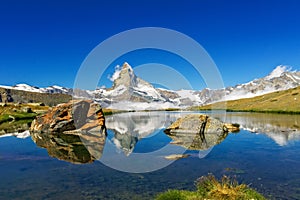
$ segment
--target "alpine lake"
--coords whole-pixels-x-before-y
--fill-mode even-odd
[[[255,189],[269,199],[300,199],[300,115],[253,113],[231,112],[204,112],[204,113],[228,123],[240,123],[240,132],[226,134],[221,137],[212,137],[208,135],[201,141],[197,141],[192,137],[172,137],[164,133],[165,129],[178,118],[193,112],[164,112],[136,112],[118,113],[106,116],[107,137],[90,140],[86,138],[68,136],[40,135],[27,132],[22,133],[22,137],[18,134],[8,134],[0,136],[0,199],[129,199],[154,199],[156,195],[169,189],[176,189],[195,190],[195,180],[210,173],[219,178],[225,175],[236,178],[239,183],[244,183]],[[173,154],[185,154],[185,158],[174,160],[169,160],[165,157]]]

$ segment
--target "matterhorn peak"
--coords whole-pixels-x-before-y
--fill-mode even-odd
[[[123,64],[121,69],[121,73],[128,73],[133,74],[133,70],[131,66],[126,62],[123,63],[125,64]]]
[[[132,67],[126,62],[124,62],[123,66],[122,64],[122,69],[128,69],[128,68],[132,70]]]
[[[279,77],[285,72],[286,72],[290,71],[290,67],[284,66],[285,65],[280,65],[276,67],[266,78],[270,80],[270,79],[274,78]]]
[[[121,85],[123,85],[127,87],[131,86],[136,86],[137,82],[137,78],[134,73],[132,67],[126,62],[122,65],[121,69],[117,67],[115,72],[113,75],[111,80],[115,81],[114,82],[113,87],[115,88]]]

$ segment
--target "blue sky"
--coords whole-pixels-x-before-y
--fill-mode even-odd
[[[253,79],[267,75],[274,68],[279,64],[292,66],[294,70],[300,70],[300,1],[294,0],[271,1],[193,0],[138,0],[118,1],[114,0],[106,1],[31,1],[13,1],[1,1],[0,12],[0,51],[1,85],[14,85],[18,83],[25,83],[36,86],[43,87],[56,84],[72,88],[79,67],[89,52],[101,42],[115,34],[130,29],[141,27],[162,27],[172,29],[183,33],[194,39],[203,46],[217,65],[226,86],[247,82]],[[123,56],[113,64],[120,64],[125,61],[129,62],[132,66],[151,61],[152,56],[145,53],[135,55]],[[186,76],[193,81],[195,89],[202,89],[202,83],[199,77],[194,77],[192,72]],[[187,66],[176,66],[179,70],[186,71]],[[111,74],[114,67],[110,66],[106,73]],[[98,85],[109,85],[108,80]],[[154,57],[158,63],[160,56]]]

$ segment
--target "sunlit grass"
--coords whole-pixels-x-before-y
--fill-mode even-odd
[[[156,199],[159,200],[200,200],[209,199],[216,200],[214,199],[221,200],[243,200],[247,199],[264,200],[265,198],[260,194],[245,184],[239,184],[236,180],[226,176],[222,176],[221,180],[217,180],[213,175],[209,174],[208,176],[203,176],[199,178],[196,182],[196,186],[197,190],[196,191],[174,190],[169,190],[166,192],[159,194]]]
[[[259,96],[255,97],[229,101],[225,102],[219,102],[199,107],[193,107],[189,109],[193,110],[203,110],[220,109],[230,111],[241,111],[275,113],[291,113],[300,114],[300,87],[289,89],[290,90],[279,91]]]

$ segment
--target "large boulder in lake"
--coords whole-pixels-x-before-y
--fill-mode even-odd
[[[207,133],[222,134],[225,132],[234,132],[239,131],[239,126],[234,124],[223,123],[223,122],[219,120],[203,114],[190,114],[178,119],[168,127],[165,131],[165,132],[170,134],[175,133],[181,132],[196,133],[202,133],[200,132]]]
[[[168,136],[172,138],[171,144],[178,145],[190,150],[205,150],[210,148],[222,142],[227,136],[229,132],[235,132],[239,130],[238,125],[224,123],[217,119],[211,117],[207,115],[197,114],[189,114],[177,120],[166,129],[165,132]]]
[[[33,132],[52,132],[62,133],[66,131],[71,131],[75,130],[83,132],[98,132],[106,134],[105,119],[100,105],[90,100],[72,100],[67,103],[60,104],[53,108],[43,115],[38,117],[32,122],[30,130]]]

